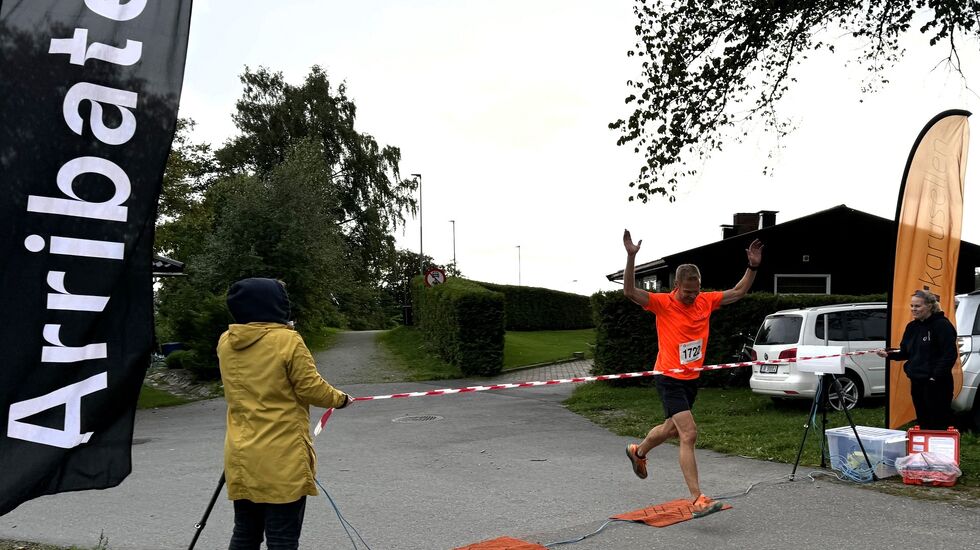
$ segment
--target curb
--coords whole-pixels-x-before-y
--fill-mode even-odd
[[[503,370],[495,376],[537,368],[548,366],[575,362],[586,361],[593,364],[593,359],[589,358],[570,358],[547,362],[515,367],[509,369]],[[487,378],[493,378],[492,376]]]

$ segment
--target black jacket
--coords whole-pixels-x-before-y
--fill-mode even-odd
[[[900,351],[888,353],[888,359],[905,360],[904,370],[909,379],[922,380],[933,378],[938,379],[952,376],[951,371],[958,353],[956,338],[956,331],[942,311],[931,315],[923,321],[913,320],[907,324],[901,343]]]

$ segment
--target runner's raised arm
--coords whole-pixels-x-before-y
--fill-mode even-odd
[[[723,292],[721,305],[727,305],[735,302],[743,298],[753,284],[756,275],[756,271],[761,262],[762,252],[763,245],[759,239],[755,239],[746,250],[748,263],[745,272],[743,276],[734,287]]]
[[[624,293],[629,299],[641,306],[646,306],[649,301],[649,296],[646,291],[636,288],[635,283],[635,257],[639,250],[642,243],[642,239],[634,245],[629,230],[624,230],[623,241],[627,254],[627,261],[624,273]]]

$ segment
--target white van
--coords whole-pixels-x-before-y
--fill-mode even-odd
[[[980,429],[980,401],[976,398],[980,381],[980,316],[977,311],[980,306],[980,290],[972,293],[956,296],[956,306],[955,315],[961,364],[963,371],[963,383],[962,388],[951,404],[954,411],[967,413],[971,415],[975,427]]]
[[[756,337],[753,347],[758,361],[795,358],[798,345],[818,345],[841,346],[844,352],[865,351],[884,347],[887,330],[887,304],[883,302],[841,304],[780,311],[766,317]],[[845,374],[837,377],[841,385],[842,393],[830,388],[829,396],[831,406],[838,410],[846,406],[849,410],[867,397],[885,395],[886,373],[885,359],[873,353],[844,357]],[[798,372],[795,363],[765,363],[753,366],[750,386],[753,392],[779,399],[812,399],[816,393],[817,379],[815,374]],[[825,319],[828,324],[827,339],[824,333]]]

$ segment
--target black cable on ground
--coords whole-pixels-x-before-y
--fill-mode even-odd
[[[353,546],[354,550],[358,550],[358,546],[350,532],[352,530],[367,550],[370,550],[370,546],[366,543],[357,530],[357,529],[344,518],[336,504],[324,486],[318,480],[314,478],[314,480],[330,503],[334,510]]]
[[[627,520],[615,519],[611,519],[606,521],[603,525],[593,532],[580,537],[576,539],[572,539],[564,541],[558,541],[545,544],[543,546],[551,548],[550,547],[567,544],[573,544],[584,540],[597,534],[607,527],[610,524],[614,522],[625,522],[632,523]]]
[[[774,478],[766,479],[750,484],[746,490],[741,492],[720,495],[713,498],[716,500],[730,500],[747,495],[751,490],[757,486],[767,483],[778,483],[790,480],[791,478],[791,474],[787,474]]]

